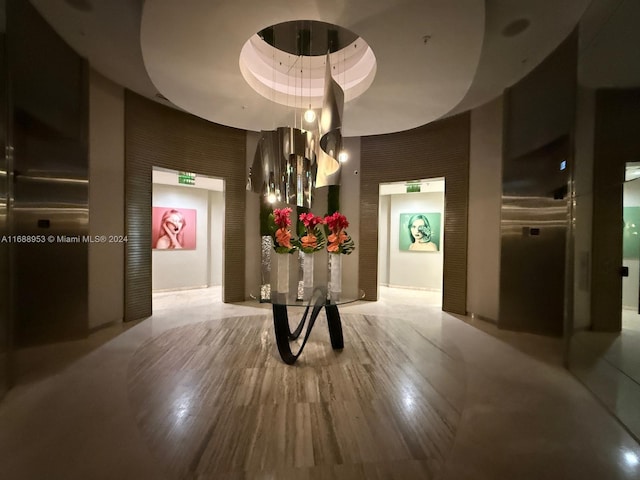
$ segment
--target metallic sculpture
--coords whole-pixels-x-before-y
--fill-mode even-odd
[[[342,149],[342,138],[341,133],[344,99],[344,92],[337,82],[333,79],[331,71],[330,57],[327,53],[325,75],[325,86],[322,112],[320,122],[320,137],[318,157],[318,172],[316,180],[316,186],[321,187],[331,185],[339,185],[341,169],[338,156]]]
[[[263,131],[257,147],[246,188],[263,196],[262,201],[284,203],[297,206],[311,208],[314,188],[340,184],[341,167],[338,157],[342,148],[341,130],[344,100],[344,92],[332,76],[330,58],[327,52],[322,114],[315,129],[307,131],[290,127],[280,127],[272,131]],[[272,257],[270,236],[262,236],[262,279],[260,295],[260,301],[270,300],[272,304],[276,342],[281,357],[285,363],[293,365],[302,352],[318,316],[324,307],[326,314],[332,347],[341,350],[344,344],[341,321],[334,293],[330,299],[326,289],[315,289],[296,328],[292,331],[289,325],[286,293],[272,293],[269,283]],[[306,324],[306,332],[297,352],[292,352],[290,342],[299,338]],[[294,298],[302,300],[304,287],[300,290]]]
[[[322,113],[319,124],[319,132],[305,131],[291,127],[280,127],[272,131],[263,131],[257,147],[250,173],[247,188],[264,196],[270,202],[281,202],[302,207],[311,208],[314,187],[321,187],[340,184],[340,164],[338,156],[342,148],[341,130],[344,100],[344,91],[332,77],[329,54],[327,54],[325,80],[325,88]]]
[[[263,131],[257,147],[252,166],[248,186],[250,190],[263,195],[272,203],[276,201],[298,206],[310,208],[317,166],[314,152],[309,147],[309,133],[296,128],[288,127],[280,127],[274,131]]]

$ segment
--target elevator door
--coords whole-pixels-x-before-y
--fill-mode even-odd
[[[502,328],[558,336],[563,334],[565,263],[567,242],[569,202],[567,198],[569,141],[565,136],[535,151],[504,163],[501,227],[500,307],[498,325]]]
[[[6,70],[5,39],[5,34],[0,31],[0,167],[0,399],[9,387],[10,322],[9,313],[9,301],[10,297],[9,284],[9,245],[1,240],[9,234],[7,221],[9,194],[9,184],[8,167],[10,151],[7,147],[8,126],[7,121],[7,103],[6,80],[5,74]]]

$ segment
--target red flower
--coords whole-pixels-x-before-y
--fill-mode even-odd
[[[287,207],[282,209],[274,209],[274,221],[276,225],[280,228],[285,228],[291,226],[291,221],[289,217],[290,213],[293,212],[291,208]]]
[[[333,233],[336,234],[349,226],[349,222],[347,221],[346,217],[338,212],[336,212],[329,216],[325,217],[325,222]]]
[[[303,213],[298,217],[308,231],[313,231],[318,224],[324,223],[324,218],[316,216],[311,213]]]
[[[324,218],[325,222],[332,233],[327,238],[328,242],[327,250],[331,253],[339,253],[341,246],[350,238],[343,230],[349,226],[349,222],[347,221],[346,217],[338,212],[336,212],[331,215]]]

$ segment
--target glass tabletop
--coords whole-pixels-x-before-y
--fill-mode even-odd
[[[312,290],[306,288],[303,292],[299,291],[292,291],[281,293],[272,291],[268,292],[261,291],[262,295],[251,294],[250,297],[262,303],[270,303],[275,305],[288,306],[305,306],[319,302],[328,305],[341,305],[355,302],[365,298],[364,290],[360,290],[356,293],[347,294],[340,292],[328,292],[326,287],[317,287]]]

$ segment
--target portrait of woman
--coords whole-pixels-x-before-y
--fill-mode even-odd
[[[163,250],[195,249],[195,217],[196,211],[191,209],[182,209],[158,207],[153,207],[153,217],[152,222],[154,226],[152,233],[152,245],[154,249]]]
[[[442,213],[438,212],[418,213],[400,213],[399,218],[398,245],[399,251],[428,252],[437,252],[441,251],[441,221]]]
[[[183,215],[179,210],[171,209],[166,211],[162,217],[160,235],[155,245],[155,249],[182,249],[184,240],[184,229],[186,226],[186,221]]]
[[[408,223],[409,233],[411,237],[411,245],[409,246],[409,250],[414,251],[438,251],[438,247],[432,240],[432,230],[429,222],[426,216],[422,214],[418,214],[411,216]]]

